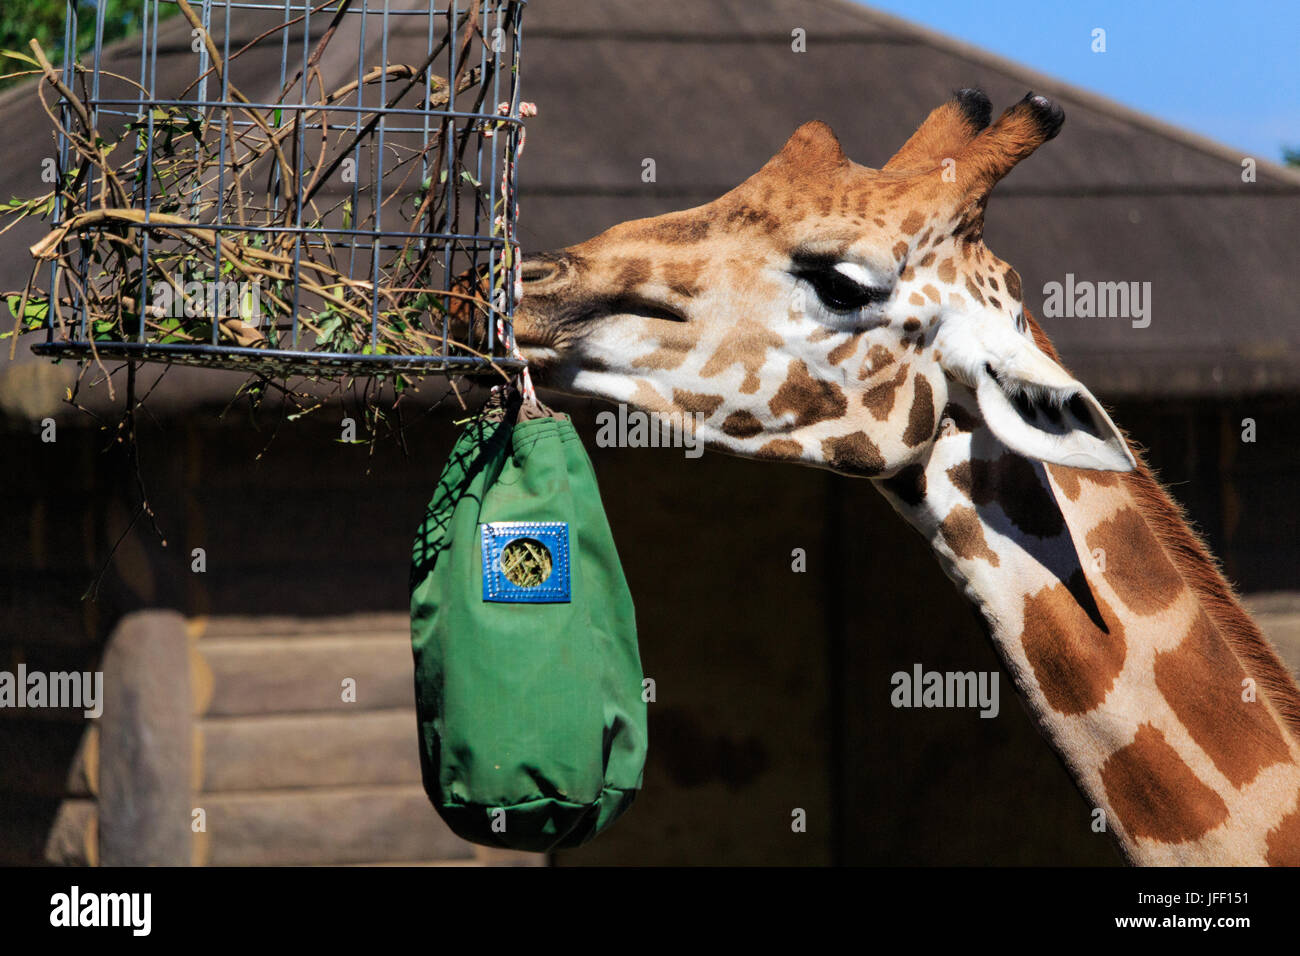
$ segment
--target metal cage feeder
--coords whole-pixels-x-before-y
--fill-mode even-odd
[[[65,94],[57,101],[59,183],[50,235],[46,340],[32,349],[54,358],[151,361],[243,370],[272,377],[407,374],[512,374],[525,366],[512,344],[510,320],[518,294],[515,160],[522,143],[519,70],[522,0],[175,0],[142,0],[143,29],[124,69],[104,55],[104,6],[99,4],[89,65],[76,58],[78,0],[68,0],[63,84],[83,91],[81,111]],[[112,175],[87,160],[97,141],[117,144]]]

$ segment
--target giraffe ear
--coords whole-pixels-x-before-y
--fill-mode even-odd
[[[982,416],[991,432],[1007,447],[1027,457],[1049,463],[1094,470],[1129,471],[1136,465],[1126,440],[1090,391],[1015,329],[992,329],[977,322],[957,320],[943,324],[935,343],[945,370],[974,390]]]
[[[976,136],[990,124],[991,104],[986,94],[978,88],[965,88],[955,92],[950,101],[933,110],[908,140],[884,166],[882,170],[926,170],[940,165],[945,158],[954,157],[965,149]]]
[[[1130,471],[1136,464],[1125,438],[1090,391],[1054,361],[1017,334],[1013,345],[988,354],[976,377],[975,390],[981,413],[992,433],[1010,449],[1028,457],[1050,463],[1091,470]]]

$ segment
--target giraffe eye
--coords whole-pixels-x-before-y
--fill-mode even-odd
[[[843,313],[855,312],[872,304],[885,301],[889,295],[889,290],[864,284],[844,273],[849,268],[855,268],[850,264],[839,264],[803,269],[796,273],[798,277],[809,283],[823,304],[832,311]]]

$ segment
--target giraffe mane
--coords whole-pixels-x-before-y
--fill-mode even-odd
[[[1120,430],[1134,456],[1136,468],[1119,476],[1156,538],[1248,675],[1255,678],[1276,708],[1291,736],[1300,741],[1300,688],[1258,626],[1241,605],[1236,591],[1223,575],[1220,564],[1191,525],[1182,506],[1169,496],[1146,461],[1142,450],[1121,426]],[[1056,361],[1060,360],[1050,340],[1035,318],[1026,308],[1024,312],[1037,347]]]

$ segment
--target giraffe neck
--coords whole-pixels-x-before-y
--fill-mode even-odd
[[[1145,470],[1129,475],[1045,466],[1011,453],[984,427],[971,394],[955,385],[931,459],[877,484],[897,510],[929,540],[942,566],[981,614],[999,654],[1041,730],[1058,753],[1095,812],[1079,825],[1105,826],[1132,862],[1147,864],[1300,864],[1300,693],[1162,491]]]

